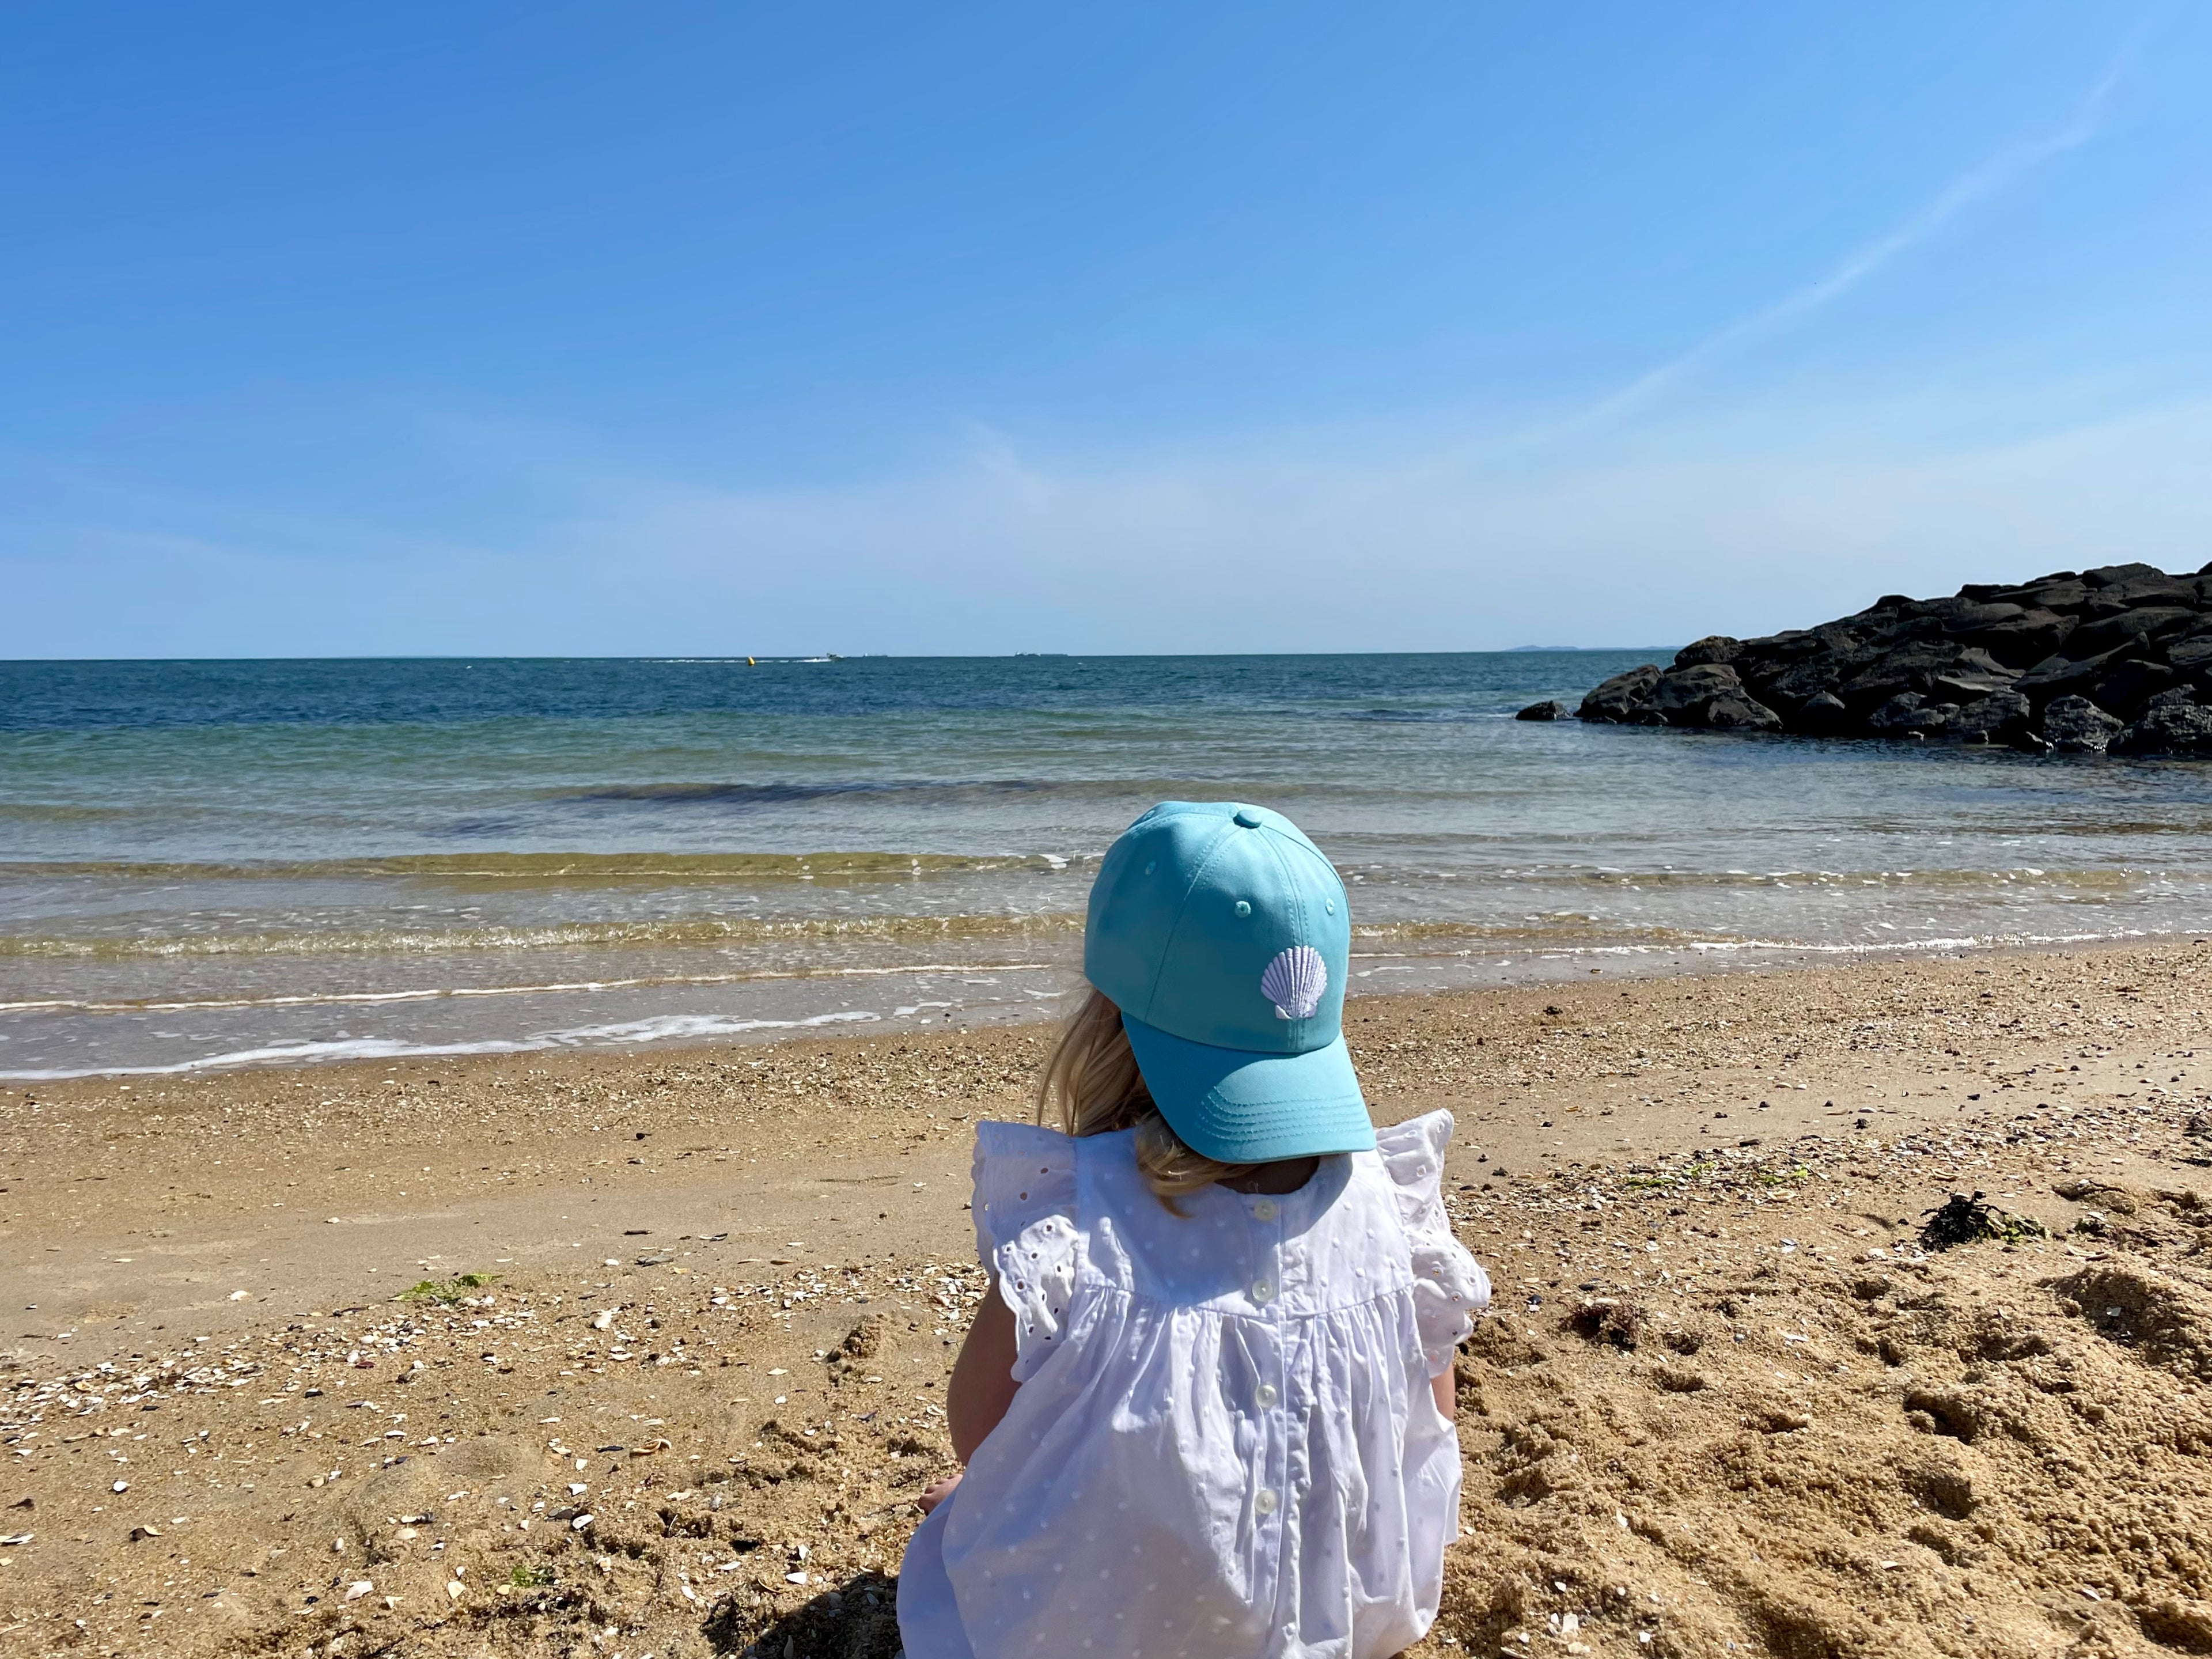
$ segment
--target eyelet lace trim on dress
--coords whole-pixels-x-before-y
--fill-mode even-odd
[[[1449,1112],[1439,1111],[1376,1132],[1376,1148],[1395,1188],[1400,1216],[1411,1244],[1416,1322],[1431,1376],[1448,1370],[1456,1346],[1472,1330],[1473,1317],[1487,1308],[1492,1291],[1487,1275],[1455,1237],[1440,1195],[1443,1161],[1454,1126]]]
[[[1018,1382],[1026,1380],[1054,1349],[1064,1334],[1074,1289],[1079,1241],[1073,1218],[1076,1196],[1074,1146],[1067,1136],[1038,1126],[987,1122],[978,1125],[974,1170],[978,1255],[996,1273],[999,1294],[1015,1317],[1017,1358],[1011,1375]]]

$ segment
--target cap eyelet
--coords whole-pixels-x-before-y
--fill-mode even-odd
[[[1239,900],[1236,903],[1234,908],[1236,915],[1241,918],[1249,917],[1252,912],[1252,908],[1249,901]]]

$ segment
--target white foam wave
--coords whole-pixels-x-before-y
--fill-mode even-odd
[[[1519,950],[1496,953],[1501,963],[1517,957],[1528,960],[1601,957],[1661,956],[1685,952],[1713,955],[1759,951],[1805,956],[1878,956],[1909,952],[2011,950],[2181,936],[2139,928],[2047,934],[2028,933],[1842,942],[1819,942],[1752,938],[1727,940],[1692,940],[1599,945],[1522,946]],[[1356,951],[1350,954],[1352,960],[1465,959],[1492,956],[1492,951],[1468,948],[1447,951]]]
[[[94,1001],[54,999],[0,1003],[0,1012],[52,1012],[97,1013],[142,1013],[330,1005],[394,1004],[452,999],[492,998],[533,994],[717,985],[771,981],[1049,969],[1054,964],[1042,963],[938,963],[758,971],[708,975],[665,975],[489,987],[432,988],[402,991],[306,993],[276,996],[151,1001]]]
[[[578,1027],[513,1039],[493,1039],[451,1043],[421,1043],[386,1038],[356,1038],[280,1044],[198,1057],[167,1065],[0,1072],[0,1078],[13,1081],[58,1081],[92,1076],[165,1076],[270,1064],[298,1065],[380,1060],[537,1052],[553,1049],[725,1037],[764,1030],[794,1030],[840,1024],[878,1022],[884,1017],[871,1011],[841,1011],[795,1020],[744,1019],[716,1015],[673,1015],[618,1024]]]

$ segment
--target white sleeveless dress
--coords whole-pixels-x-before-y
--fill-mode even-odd
[[[1376,1152],[1327,1158],[1304,1188],[1274,1199],[1207,1188],[1170,1212],[1142,1182],[1128,1133],[1078,1139],[1033,1126],[987,1122],[977,1128],[974,1212],[981,1256],[1016,1318],[1018,1392],[952,1496],[919,1528],[904,1558],[897,1606],[908,1659],[1379,1659],[1418,1641],[1436,1616],[1445,1545],[1456,1534],[1462,1468],[1455,1427],[1437,1411],[1429,1387],[1490,1297],[1486,1276],[1452,1234],[1439,1189],[1452,1117],[1442,1111],[1377,1132]]]

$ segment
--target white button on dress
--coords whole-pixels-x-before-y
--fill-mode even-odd
[[[1419,1641],[1436,1616],[1444,1547],[1456,1535],[1461,1465],[1455,1431],[1434,1407],[1428,1378],[1446,1368],[1490,1287],[1443,1215],[1438,1176],[1452,1121],[1442,1112],[1378,1132],[1376,1152],[1325,1158],[1305,1188],[1259,1201],[1215,1187],[1182,1198],[1178,1217],[1143,1185],[1128,1133],[1075,1139],[1030,1125],[978,1126],[974,1210],[981,1256],[1016,1317],[1018,1390],[1004,1419],[974,1455],[963,1481],[915,1534],[902,1569],[897,1617],[908,1659],[1029,1659],[1066,1652],[1077,1629],[1099,1659],[1384,1659]],[[1101,1577],[1099,1562],[1127,1563]]]

